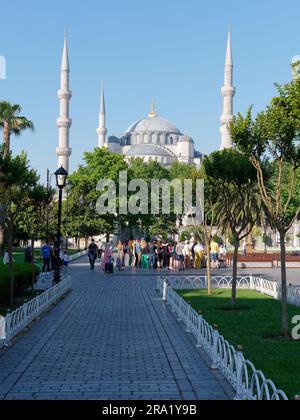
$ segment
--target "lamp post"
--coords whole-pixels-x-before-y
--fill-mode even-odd
[[[46,209],[46,242],[48,242],[50,238],[49,229],[49,204],[48,202]],[[50,176],[50,171],[51,170],[47,169],[47,184],[46,182],[47,193],[49,194],[51,187],[52,183],[52,177],[56,174],[51,174]]]
[[[80,230],[81,226],[80,222],[81,214],[81,207],[82,207],[84,203],[84,199],[82,195],[79,197],[78,208],[78,248],[80,251]]]
[[[48,243],[49,239],[49,205],[47,202],[46,213],[46,243]],[[47,194],[49,194],[50,186],[50,172],[48,168],[47,170]]]
[[[57,236],[57,242],[56,246],[57,252],[55,265],[54,280],[54,284],[58,284],[60,281],[60,263],[59,258],[60,260],[61,242],[61,229],[62,207],[62,202],[63,190],[66,185],[67,175],[68,177],[68,172],[62,167],[55,172],[56,182],[57,187],[59,191],[58,209],[58,213]]]
[[[68,179],[66,182],[67,201],[66,202],[66,250],[68,250],[69,228],[69,196],[70,190],[71,190],[73,185],[71,181],[71,180]]]

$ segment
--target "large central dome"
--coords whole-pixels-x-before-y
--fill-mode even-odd
[[[128,160],[135,158],[141,158],[146,162],[155,161],[167,167],[171,166],[175,161],[200,165],[202,159],[202,155],[195,151],[194,142],[190,136],[182,134],[180,130],[173,124],[167,120],[157,115],[155,111],[154,101],[152,101],[151,111],[146,118],[138,120],[127,128],[122,136],[119,138],[113,136],[108,138],[108,149],[114,153],[121,153],[125,155]]]
[[[136,133],[165,133],[181,135],[182,134],[178,128],[166,119],[160,117],[156,116],[148,116],[148,118],[143,119],[139,120],[133,124],[125,131],[125,135]]]

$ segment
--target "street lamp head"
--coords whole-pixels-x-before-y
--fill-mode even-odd
[[[68,172],[61,166],[55,173],[56,180],[56,184],[59,189],[63,189],[65,187],[68,175]]]

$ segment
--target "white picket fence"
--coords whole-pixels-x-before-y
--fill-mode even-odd
[[[246,289],[255,291],[272,297],[277,300],[281,300],[281,286],[276,282],[267,280],[249,275],[247,276],[238,276],[237,281],[237,289]],[[174,289],[182,290],[205,289],[208,287],[208,280],[207,276],[169,276],[159,278],[158,283],[158,289],[162,294],[164,280],[167,280],[170,286]],[[214,289],[231,289],[232,285],[232,276],[213,276],[211,280],[213,290]],[[288,302],[293,305],[300,306],[300,287],[292,286],[288,286]]]
[[[62,275],[62,279],[60,283],[54,286],[13,312],[8,314],[4,319],[5,321],[5,328],[2,328],[2,336],[0,336],[0,348],[4,346],[8,346],[13,338],[28,327],[32,322],[56,302],[71,289],[72,285],[71,278],[69,275]]]
[[[0,317],[0,348],[9,345],[12,339],[22,331],[26,329],[28,325],[38,317],[66,293],[71,289],[72,284],[70,275],[63,272],[61,274],[61,282],[57,285],[51,287],[53,279],[53,273],[41,273],[38,281],[44,285],[50,284],[49,285],[46,291],[39,296],[24,305],[13,312],[8,314],[5,318]],[[87,251],[81,251],[71,256],[69,260],[73,261],[83,256],[87,255]]]
[[[253,365],[253,363],[245,359],[241,351],[236,350],[225,338],[185,301],[174,289],[178,289],[178,285],[184,286],[183,289],[197,289],[205,288],[207,284],[207,278],[203,277],[182,277],[172,277],[158,277],[157,289],[162,296],[163,300],[169,304],[172,310],[176,315],[179,322],[183,322],[186,327],[186,331],[194,336],[197,341],[197,347],[204,349],[211,361],[211,368],[215,370],[220,370],[236,392],[235,400],[288,400],[287,396],[282,390],[278,390],[275,385],[271,380],[266,379],[265,375]],[[244,288],[256,287],[256,290],[262,293],[265,291],[269,294],[278,292],[275,287],[261,279],[256,279],[249,277],[239,277],[239,285]],[[223,288],[230,287],[230,277],[215,277],[212,279],[215,289],[219,284]],[[294,295],[296,300],[299,298],[299,291]]]

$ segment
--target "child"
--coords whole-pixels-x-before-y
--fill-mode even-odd
[[[63,256],[63,263],[64,271],[68,272],[69,262],[70,264],[70,258],[68,254],[67,255],[67,251],[64,251]]]

